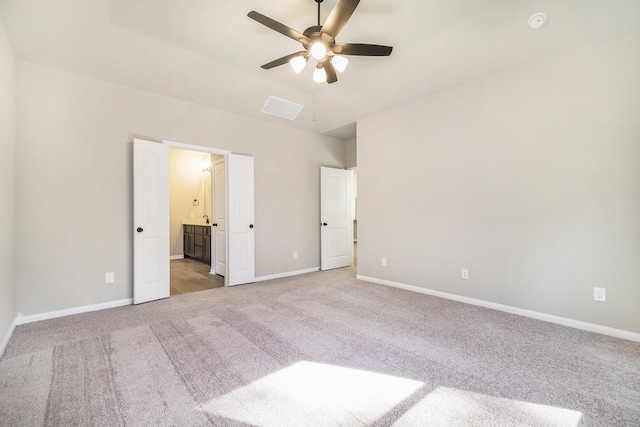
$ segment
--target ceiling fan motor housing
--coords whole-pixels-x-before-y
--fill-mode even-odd
[[[309,50],[310,46],[317,42],[320,42],[324,44],[327,50],[327,52],[332,50],[332,49],[335,44],[335,39],[327,33],[321,33],[322,26],[318,25],[307,28],[303,33],[304,36],[308,38],[310,42],[306,44],[306,40],[301,40],[301,42],[305,48],[305,49]]]

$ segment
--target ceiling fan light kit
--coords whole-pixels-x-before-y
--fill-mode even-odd
[[[349,60],[345,56],[337,55],[333,55],[331,61],[334,66],[334,67],[338,72],[342,73],[346,69]]]
[[[313,78],[316,83],[323,83],[327,81],[327,77],[326,72],[324,68],[317,65],[314,71],[314,75]]]
[[[327,49],[323,42],[317,41],[311,45],[311,46],[310,50],[309,50],[312,57],[318,61],[324,59],[327,54]]]
[[[271,69],[289,62],[296,73],[300,73],[304,68],[310,57],[316,60],[316,67],[314,71],[314,81],[318,83],[333,83],[337,81],[336,71],[342,73],[346,68],[349,60],[343,55],[370,56],[389,56],[393,48],[389,46],[355,43],[336,43],[336,37],[348,21],[361,0],[339,0],[323,25],[320,25],[320,5],[324,0],[314,0],[318,5],[318,25],[309,27],[302,33],[255,11],[248,12],[248,17],[302,44],[305,50],[288,55],[260,66],[264,69]]]
[[[290,64],[294,70],[296,74],[299,74],[304,68],[307,62],[308,58],[304,56],[296,56],[289,61]]]

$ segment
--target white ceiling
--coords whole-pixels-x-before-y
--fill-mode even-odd
[[[359,118],[422,98],[543,57],[621,33],[640,29],[640,0],[362,0],[350,20],[337,38],[338,42],[366,43],[390,45],[395,49],[390,57],[352,57],[346,72],[338,76],[339,82],[329,85],[312,83],[312,65],[297,76],[287,64],[267,71],[259,65],[302,49],[298,43],[246,17],[249,11],[255,10],[301,32],[317,22],[316,0],[55,0],[0,0],[0,15],[17,58],[285,125],[346,139],[355,138],[355,124]],[[259,111],[271,94],[306,106],[293,122],[264,114]],[[545,12],[550,19],[544,27],[534,31],[527,26],[528,17],[537,12]],[[338,0],[325,0],[322,4],[322,22]]]

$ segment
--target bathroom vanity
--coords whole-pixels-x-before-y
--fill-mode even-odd
[[[203,225],[183,224],[183,250],[185,258],[191,258],[204,263],[211,265],[211,225]]]

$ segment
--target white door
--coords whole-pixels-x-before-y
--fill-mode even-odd
[[[135,304],[169,297],[170,293],[169,213],[168,146],[161,144],[138,139],[134,139],[134,231],[134,281],[133,298]]]
[[[228,159],[228,186],[229,191],[228,198],[229,203],[227,220],[228,246],[228,273],[227,282],[228,286],[250,283],[255,280],[255,257],[254,248],[255,244],[254,227],[254,157],[229,154]]]
[[[213,218],[213,240],[212,245],[213,249],[212,258],[212,272],[221,276],[226,276],[226,226],[225,179],[225,165],[224,160],[219,160],[214,163],[213,167],[214,195]]]
[[[325,270],[343,267],[351,266],[353,261],[353,214],[352,210],[353,172],[348,170],[321,167],[321,270]]]

